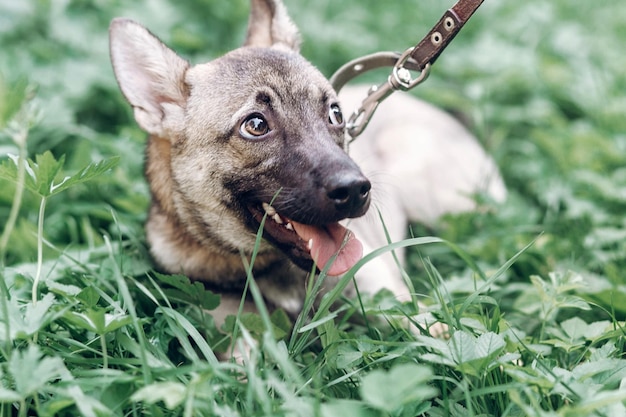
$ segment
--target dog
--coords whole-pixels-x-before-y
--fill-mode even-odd
[[[346,88],[340,99],[325,77],[299,53],[300,35],[280,0],[252,0],[245,45],[209,62],[192,66],[141,25],[125,18],[115,18],[110,25],[110,52],[114,73],[123,94],[132,107],[137,124],[148,133],[145,173],[153,196],[145,228],[152,255],[159,269],[169,273],[183,274],[222,294],[221,306],[213,314],[218,324],[237,311],[247,277],[242,255],[249,258],[254,251],[257,234],[265,217],[262,239],[251,271],[268,305],[296,316],[302,309],[307,277],[312,270],[324,270],[329,277],[340,277],[368,252],[405,237],[410,220],[433,225],[442,214],[473,209],[473,195],[480,191],[501,202],[507,193],[495,164],[466,129],[446,113],[409,96],[396,94],[383,103],[365,133],[352,146],[349,155],[345,150],[345,119],[342,108],[353,109],[366,93],[362,88]],[[387,288],[401,300],[411,299],[396,261],[389,253],[365,265],[355,276],[359,290],[371,293]],[[252,301],[245,301],[245,311],[255,311]]]

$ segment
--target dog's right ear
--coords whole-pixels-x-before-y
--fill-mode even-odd
[[[136,122],[148,133],[165,138],[173,138],[182,128],[185,104],[188,93],[185,83],[185,74],[190,64],[180,57],[142,26],[130,19],[115,18],[110,25],[110,53],[115,75],[122,92],[133,108]]]
[[[247,35],[244,46],[270,47],[286,48],[298,52],[300,45],[300,36],[297,28],[290,18],[284,5],[281,0],[251,0],[251,8]]]

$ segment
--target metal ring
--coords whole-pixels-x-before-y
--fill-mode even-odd
[[[415,47],[410,47],[401,55],[393,69],[389,80],[394,87],[405,91],[410,90],[422,82],[428,77],[430,69],[430,63],[427,64],[420,72],[418,77],[412,80],[405,81],[405,77],[406,73],[400,73],[400,69],[404,69],[404,63],[408,61]]]

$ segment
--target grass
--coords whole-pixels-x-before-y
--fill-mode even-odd
[[[624,321],[626,317],[626,151],[625,9],[615,0],[594,3],[581,0],[509,2],[487,1],[433,67],[432,76],[414,93],[462,117],[498,162],[509,189],[509,199],[501,205],[484,202],[485,210],[444,218],[435,231],[414,224],[412,238],[398,244],[409,246],[407,275],[434,315],[451,327],[449,340],[406,331],[400,323],[417,308],[410,303],[401,306],[386,293],[345,301],[337,312],[330,302],[342,296],[337,289],[318,310],[292,325],[284,314],[239,315],[219,330],[209,315],[220,299],[184,277],[155,274],[148,256],[142,227],[149,197],[142,173],[144,134],[137,128],[113,78],[107,54],[107,24],[114,15],[135,17],[194,62],[214,57],[238,45],[243,38],[248,9],[246,0],[225,2],[152,0],[128,3],[79,0],[69,2],[0,0],[0,218],[3,224],[0,247],[0,416],[238,416],[566,416],[626,416],[626,362],[624,358]],[[401,50],[415,43],[453,2],[321,0],[307,7],[292,0],[286,5],[305,36],[304,54],[328,75],[349,59],[378,50]],[[224,351],[233,332],[257,343],[245,364],[217,361],[215,352]],[[258,290],[250,279],[249,292],[258,299]],[[379,83],[381,73],[368,79]]]

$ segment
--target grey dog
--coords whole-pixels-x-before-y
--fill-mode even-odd
[[[473,209],[473,193],[483,192],[500,201],[506,192],[496,166],[474,139],[459,123],[442,111],[406,95],[395,95],[383,104],[363,136],[356,141],[349,155],[344,149],[345,123],[342,108],[352,109],[365,90],[349,87],[340,99],[324,76],[299,54],[300,36],[280,0],[252,0],[247,36],[243,46],[210,62],[192,66],[143,27],[128,19],[114,19],[110,29],[111,53],[114,71],[122,92],[133,108],[137,124],[148,133],[146,174],[153,197],[145,232],[158,268],[171,273],[182,273],[223,293],[222,303],[215,315],[218,322],[236,311],[247,276],[242,256],[251,255],[262,219],[266,216],[262,240],[252,271],[267,303],[295,315],[302,307],[308,273],[316,268],[332,277],[341,276],[365,254],[389,242],[379,218],[379,212],[391,240],[400,240],[406,235],[409,220],[433,224],[441,214]],[[357,273],[358,288],[371,293],[387,287],[402,301],[410,298],[396,262],[389,254],[373,260]],[[246,309],[253,310],[252,302],[246,302]],[[377,207],[365,215],[370,205]]]

